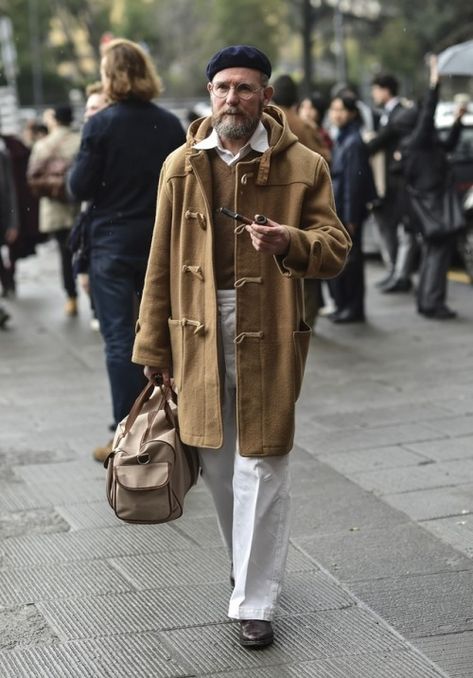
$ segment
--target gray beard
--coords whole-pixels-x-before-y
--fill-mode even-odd
[[[231,120],[221,120],[214,122],[214,128],[219,136],[235,140],[242,139],[247,139],[251,137],[258,125],[259,119],[249,119],[239,123],[237,123]]]
[[[220,137],[236,140],[243,139],[249,139],[257,128],[261,116],[255,117],[247,117],[242,120],[244,121],[237,122],[234,116],[225,114],[218,116],[213,115],[213,126],[215,130]]]

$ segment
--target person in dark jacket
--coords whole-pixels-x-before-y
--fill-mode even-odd
[[[13,135],[2,135],[0,137],[4,143],[9,153],[18,208],[18,234],[14,241],[7,243],[9,264],[0,275],[3,288],[4,297],[16,292],[16,264],[18,260],[35,254],[36,246],[41,240],[39,230],[38,199],[33,196],[28,186],[26,178],[30,150],[20,139]]]
[[[3,277],[4,268],[3,263],[1,249],[4,244],[8,245],[12,245],[15,241],[18,235],[18,214],[17,201],[11,164],[10,156],[4,142],[0,139],[0,273]],[[7,311],[0,304],[0,330],[5,327],[10,317]]]
[[[140,46],[128,40],[116,39],[107,44],[102,54],[101,77],[106,95],[112,103],[89,120],[84,127],[80,149],[69,177],[70,191],[77,199],[91,201],[90,218],[87,229],[90,242],[90,280],[96,312],[105,343],[106,362],[112,395],[114,426],[127,414],[145,382],[142,370],[131,362],[135,323],[153,230],[158,180],[164,159],[185,141],[184,131],[177,117],[151,101],[160,94],[160,82],[150,58]],[[97,460],[104,460],[111,450],[111,442],[96,449],[94,455]]]
[[[405,212],[404,185],[401,164],[399,158],[399,145],[405,130],[404,117],[408,110],[398,96],[399,84],[396,78],[389,74],[379,74],[373,79],[371,91],[373,100],[376,105],[382,107],[382,111],[376,136],[367,143],[370,156],[383,152],[384,156],[384,192],[379,188],[379,199],[375,214],[381,240],[381,252],[388,269],[387,275],[377,283],[377,287],[384,293],[408,292],[412,288],[411,276],[416,249],[416,243],[413,234],[405,228],[406,216]]]
[[[462,128],[461,119],[466,109],[461,106],[457,112],[456,118],[447,138],[442,140],[435,129],[434,117],[439,95],[439,79],[436,55],[430,57],[430,85],[419,114],[411,113],[411,133],[405,137],[401,147],[403,162],[403,170],[407,186],[420,194],[439,196],[445,191],[450,175],[449,163],[447,153],[453,151],[459,140]],[[428,318],[443,320],[455,317],[457,313],[446,305],[447,283],[447,274],[455,242],[455,235],[449,234],[437,239],[428,239],[421,230],[422,244],[420,274],[417,292],[417,304],[418,312]],[[413,216],[412,225],[419,228],[419,223]]]
[[[352,248],[345,268],[339,276],[329,281],[330,289],[336,305],[336,311],[329,318],[336,323],[364,322],[365,318],[364,298],[365,294],[364,275],[364,265],[362,247],[362,225],[367,215],[367,205],[376,198],[376,193],[367,149],[360,135],[360,115],[356,99],[348,94],[337,96],[332,100],[329,113],[331,122],[339,131],[332,152],[331,170],[335,202],[338,216],[352,237]]]

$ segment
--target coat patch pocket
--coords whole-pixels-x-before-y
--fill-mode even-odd
[[[203,355],[199,355],[203,348],[203,343],[204,327],[203,323],[197,320],[185,318],[179,319],[170,319],[168,321],[170,336],[173,367],[173,375],[176,388],[180,391],[184,379],[201,382],[202,374],[196,374],[203,365]]]

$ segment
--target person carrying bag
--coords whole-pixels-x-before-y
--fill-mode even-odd
[[[420,314],[427,318],[442,320],[454,318],[457,313],[446,305],[447,275],[456,236],[465,225],[461,205],[454,190],[447,153],[453,151],[461,134],[461,118],[466,110],[460,108],[448,137],[445,141],[440,138],[435,127],[434,118],[439,92],[439,77],[437,67],[437,58],[433,55],[430,59],[430,85],[426,98],[419,112],[412,110],[405,124],[411,126],[411,132],[405,137],[401,147],[403,169],[406,182],[406,197],[412,228],[420,233],[422,240],[422,248],[419,283],[417,290],[417,307]]]

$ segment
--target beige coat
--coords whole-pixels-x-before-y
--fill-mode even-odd
[[[38,140],[35,144],[31,153],[28,166],[28,171],[41,164],[52,154],[72,161],[79,148],[80,142],[80,135],[64,126],[60,126],[52,131],[43,139]],[[71,228],[78,213],[78,205],[60,202],[46,197],[41,197],[39,205],[39,230],[43,233],[51,233],[64,228]]]
[[[270,148],[260,157],[249,161],[241,160],[236,167],[235,204],[228,206],[247,215],[262,213],[288,227],[291,239],[288,254],[283,257],[272,257],[255,251],[245,230],[236,229],[235,244],[237,414],[240,453],[244,456],[279,455],[287,453],[293,445],[295,402],[299,394],[311,332],[304,322],[302,280],[303,276],[327,278],[337,275],[343,267],[350,245],[349,235],[336,216],[329,174],[325,160],[300,144],[277,109],[268,106],[262,120],[269,132]],[[133,358],[139,364],[172,368],[179,395],[180,430],[184,442],[201,447],[219,448],[222,444],[222,424],[218,354],[218,331],[213,249],[212,192],[210,168],[206,151],[194,149],[193,144],[211,133],[211,120],[205,119],[191,124],[187,143],[168,157],[161,174],[156,222],[138,323]]]

